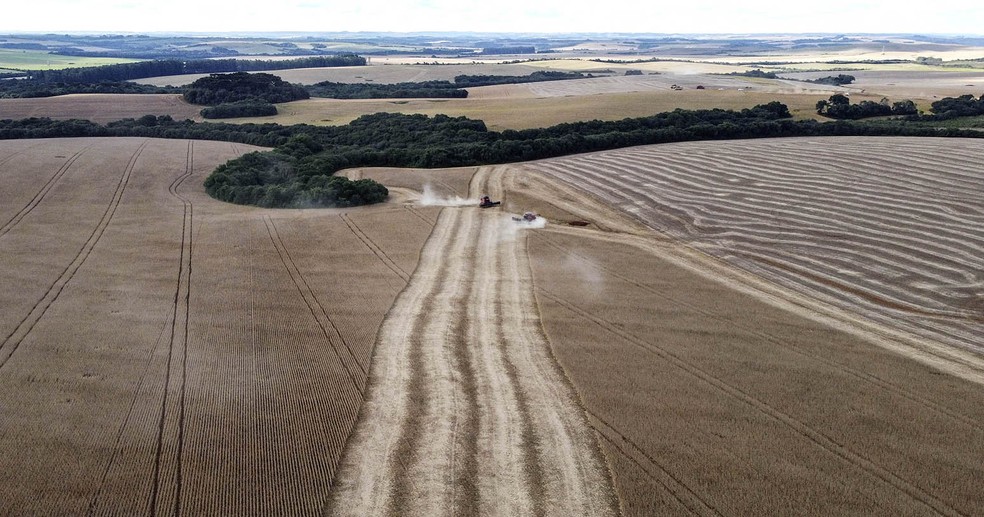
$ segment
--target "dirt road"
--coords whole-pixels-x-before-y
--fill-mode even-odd
[[[525,231],[501,211],[464,207],[443,209],[410,283],[391,310],[381,330],[370,375],[370,388],[358,425],[345,454],[329,510],[340,515],[377,515],[382,513],[515,515],[522,514],[604,515],[617,513],[617,506],[603,458],[575,394],[553,357],[541,328],[533,294]],[[499,194],[491,168],[481,168],[471,183],[471,196]]]

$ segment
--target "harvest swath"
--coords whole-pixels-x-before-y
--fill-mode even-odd
[[[324,503],[342,449],[360,406],[376,330],[415,264],[430,225],[397,206],[372,211],[262,211],[222,204],[207,197],[201,186],[204,176],[220,163],[254,148],[226,143],[124,139],[67,139],[0,143],[3,188],[0,200],[0,258],[3,262],[0,327],[0,448],[0,514],[166,514],[317,512]]]

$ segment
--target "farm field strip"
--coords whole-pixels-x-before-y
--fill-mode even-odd
[[[4,367],[23,341],[52,304],[58,297],[87,259],[109,225],[120,203],[132,172],[140,155],[146,144],[141,144],[133,154],[123,171],[108,205],[98,223],[82,247],[53,283],[48,287],[43,296],[20,321],[18,325],[0,342],[0,370]]]
[[[598,515],[616,511],[600,453],[574,395],[553,359],[538,325],[523,234],[502,213],[472,208],[444,208],[425,247],[417,270],[385,321],[377,345],[370,388],[357,429],[346,451],[330,509],[337,514],[360,515],[391,511],[433,514],[479,513],[508,514],[536,512]],[[479,190],[495,195],[502,189],[486,182],[491,176],[488,168],[480,168],[471,185],[473,197]]]
[[[537,162],[527,166],[580,188],[587,188],[657,229],[714,255],[833,303],[858,309],[879,322],[905,326],[907,330],[979,353],[978,338],[984,330],[978,307],[984,302],[984,258],[975,250],[984,249],[984,211],[980,205],[981,187],[967,180],[984,174],[980,166],[936,164],[939,149],[919,146],[903,139],[891,139],[911,146],[905,163],[879,159],[891,151],[884,139],[857,140],[831,139],[806,142],[799,149],[823,148],[823,158],[804,160],[804,153],[783,150],[783,143],[716,143],[714,153],[699,145],[660,146]],[[937,185],[960,184],[943,189],[939,204],[933,206]],[[968,151],[960,147],[947,152]]]

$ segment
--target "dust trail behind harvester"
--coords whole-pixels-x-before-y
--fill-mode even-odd
[[[472,206],[477,206],[480,200],[476,198],[463,198],[459,196],[443,197],[436,193],[431,185],[425,184],[419,201],[422,206],[444,206],[449,207]]]

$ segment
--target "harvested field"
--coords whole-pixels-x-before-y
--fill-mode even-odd
[[[962,364],[959,370],[973,378],[984,374],[979,357],[984,326],[981,311],[984,298],[984,208],[981,204],[984,150],[979,140],[836,137],[677,144],[645,147],[538,162],[529,168],[594,193],[653,229],[743,269],[789,287],[809,297],[916,336],[910,350],[930,361],[935,357]],[[941,348],[918,344],[923,340],[946,344]]]
[[[613,181],[625,173],[613,164],[626,150],[565,159],[536,162],[506,169],[504,204],[517,201],[556,218],[545,229],[527,233],[534,287],[544,330],[557,357],[578,392],[609,461],[625,515],[700,514],[772,515],[779,514],[973,514],[984,502],[977,486],[984,481],[984,396],[979,375],[967,380],[941,373],[966,365],[913,360],[908,341],[894,332],[879,333],[847,311],[836,318],[787,286],[785,280],[745,274],[733,265],[710,256],[698,240],[640,228],[653,223],[607,197],[578,197],[586,183],[581,172],[591,164]],[[759,172],[773,162],[754,153],[758,145],[797,151],[796,140],[744,141]],[[729,216],[729,236],[737,247],[747,229],[741,217]],[[705,153],[728,157],[730,143],[703,144]],[[671,185],[630,186],[628,192],[675,192]],[[715,197],[709,189],[688,202],[695,210]],[[581,218],[604,231],[560,225]],[[667,154],[658,160],[633,158],[654,168],[667,167]],[[953,346],[925,338],[916,341],[939,350]],[[950,195],[928,192],[923,197],[945,204]],[[924,141],[925,149],[951,149],[946,142]],[[863,154],[878,157],[878,138]],[[876,326],[889,331],[905,317]],[[637,149],[654,153],[671,145]],[[919,140],[901,146],[911,153]],[[688,185],[695,190],[702,186],[693,179]],[[653,176],[673,176],[665,170]]]
[[[45,98],[28,98],[0,99],[0,119],[18,119],[34,117],[44,117],[61,120],[68,119],[84,119],[103,124],[127,118],[139,118],[147,114],[160,115],[169,115],[176,120],[192,119],[200,121],[202,118],[199,113],[202,107],[185,103],[178,94],[74,94]]]
[[[60,139],[1,141],[0,258],[3,262],[0,322],[0,448],[7,452],[0,460],[0,514],[232,514],[317,513],[324,503],[344,444],[360,407],[377,328],[413,270],[436,211],[422,208],[411,218],[403,206],[385,205],[363,210],[282,211],[250,209],[216,202],[203,193],[202,180],[217,164],[256,148],[219,142],[135,139]]]
[[[522,229],[503,212],[472,207],[444,209],[438,218],[412,281],[396,302],[381,331],[372,368],[370,387],[361,419],[347,450],[328,512],[339,515],[379,515],[387,512],[417,515],[605,515],[618,513],[603,459],[575,395],[552,356],[539,325]],[[495,172],[483,167],[471,182],[470,197],[477,198],[484,192],[497,197],[502,191],[484,180]]]
[[[696,514],[973,514],[984,505],[984,398],[979,339],[981,287],[981,147],[976,140],[814,138],[669,144],[503,166],[432,171],[371,168],[347,170],[349,177],[372,177],[393,186],[399,201],[353,210],[262,210],[218,203],[205,196],[200,182],[215,165],[254,148],[228,143],[124,138],[0,141],[0,306],[0,448],[0,514],[312,514],[433,513]],[[440,196],[501,198],[502,208],[482,210],[465,201],[423,207],[425,184]],[[506,213],[534,210],[550,220],[543,229],[517,227]]]

